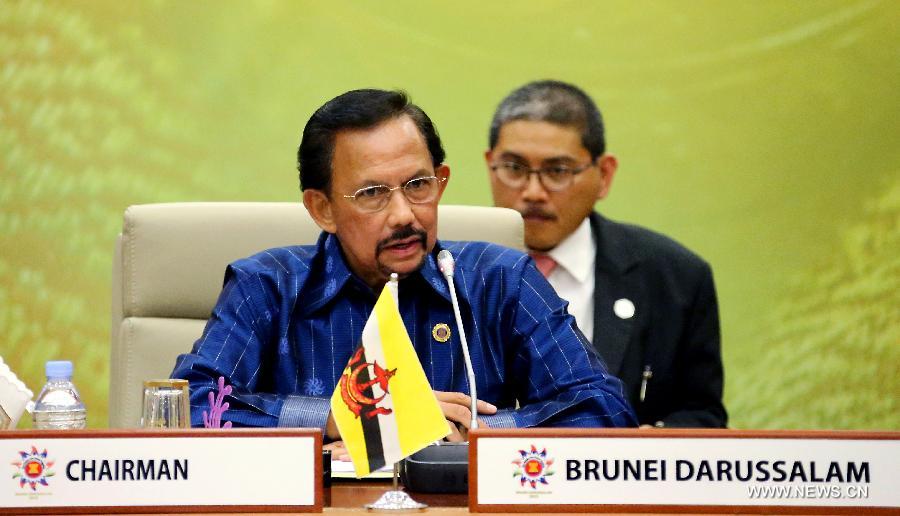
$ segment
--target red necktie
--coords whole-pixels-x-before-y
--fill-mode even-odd
[[[557,266],[558,264],[551,256],[541,253],[533,253],[531,255],[534,260],[539,271],[543,274],[545,278],[549,276]]]

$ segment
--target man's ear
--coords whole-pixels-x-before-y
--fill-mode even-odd
[[[437,200],[439,201],[449,181],[450,175],[450,168],[445,164],[440,164],[435,170],[435,174],[437,177],[446,179],[439,184],[440,188]]]
[[[601,181],[601,185],[598,191],[597,200],[602,200],[606,198],[611,188],[614,177],[618,167],[618,162],[616,157],[611,154],[604,154],[597,159],[597,165],[600,172]]]
[[[303,192],[303,203],[310,215],[322,230],[334,234],[336,231],[336,226],[332,209],[331,201],[323,191],[314,189],[308,189]]]

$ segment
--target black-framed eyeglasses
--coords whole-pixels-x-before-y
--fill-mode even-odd
[[[426,204],[434,201],[437,197],[440,190],[439,186],[446,181],[446,177],[428,176],[412,179],[398,186],[390,187],[383,185],[371,186],[359,189],[353,195],[343,195],[344,198],[352,199],[358,208],[367,212],[376,212],[386,208],[392,193],[396,190],[400,189],[409,203],[416,204]]]
[[[552,165],[533,168],[521,163],[510,161],[491,164],[491,169],[502,183],[511,188],[521,189],[526,186],[532,173],[537,174],[541,184],[547,191],[558,192],[564,190],[572,184],[574,176],[596,165],[592,162],[576,167],[564,165]]]

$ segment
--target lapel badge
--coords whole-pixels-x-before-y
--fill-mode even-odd
[[[621,319],[629,319],[635,315],[635,306],[632,301],[626,298],[622,298],[615,301],[613,308],[614,313]]]
[[[435,340],[439,342],[444,343],[450,339],[451,335],[451,331],[449,326],[445,323],[439,323],[434,326],[432,331],[432,335]]]

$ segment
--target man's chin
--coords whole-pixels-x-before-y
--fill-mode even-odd
[[[401,279],[406,277],[421,269],[425,263],[426,255],[423,250],[419,255],[399,260],[388,260],[380,261],[380,267],[386,274],[389,278],[390,273],[397,273]]]
[[[548,252],[557,246],[559,242],[556,240],[543,235],[539,237],[525,238],[526,247],[531,251],[538,252]]]

